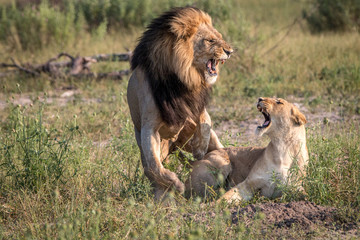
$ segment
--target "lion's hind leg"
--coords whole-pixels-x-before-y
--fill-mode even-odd
[[[192,152],[194,157],[199,160],[203,158],[205,154],[206,154],[214,150],[222,149],[224,147],[223,146],[220,142],[215,132],[211,127],[211,119],[208,113],[205,108],[205,110],[201,115],[191,142]]]
[[[232,169],[230,162],[223,154],[220,154],[221,151],[215,151],[205,156],[205,159],[194,162],[192,171],[188,179],[185,183],[185,187],[186,191],[185,193],[186,197],[199,196],[204,198],[214,196],[214,192],[213,190],[223,184],[227,177],[230,173]]]

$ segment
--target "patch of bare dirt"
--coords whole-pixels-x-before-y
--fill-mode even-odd
[[[279,239],[303,239],[304,235],[306,238],[337,239],[360,239],[359,226],[360,222],[348,216],[346,218],[338,209],[334,207],[321,206],[308,201],[298,201],[300,202],[281,203],[265,202],[267,203],[250,204],[245,207],[240,208],[238,207],[230,209],[231,217],[231,222],[233,225],[244,224],[246,228],[255,229],[264,234],[264,238]],[[215,216],[216,212],[207,212],[200,214],[196,214],[189,217],[196,221],[205,221],[206,217],[211,216]]]
[[[94,103],[98,103],[101,102],[101,99],[93,98],[84,98],[79,96],[81,96],[81,92],[77,90],[68,90],[66,91],[59,91],[51,93],[50,96],[45,97],[47,98],[41,97],[37,97],[36,99],[32,99],[30,96],[24,95],[15,95],[12,97],[14,98],[9,101],[10,102],[15,105],[27,106],[32,104],[36,101],[46,102],[48,104],[55,104],[55,102],[57,106],[65,107],[68,103],[73,101],[76,99],[79,101],[90,104]],[[0,95],[0,110],[5,109],[8,104],[8,100],[6,100],[4,96]]]
[[[232,223],[237,224],[240,222],[244,222],[250,224],[257,214],[262,213],[264,218],[262,220],[265,226],[273,226],[275,231],[278,229],[288,229],[295,227],[306,232],[311,232],[320,227],[323,227],[331,232],[339,232],[340,234],[344,234],[348,236],[360,237],[359,226],[359,222],[353,219],[343,217],[336,208],[330,207],[320,206],[308,201],[299,201],[301,202],[279,203],[271,203],[271,202],[259,204],[251,204],[243,208],[238,209],[236,208],[231,209],[232,215]]]

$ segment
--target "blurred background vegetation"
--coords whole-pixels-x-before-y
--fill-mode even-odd
[[[1,40],[12,47],[25,50],[30,49],[34,50],[52,44],[61,44],[65,45],[71,43],[85,33],[89,33],[97,37],[102,38],[106,34],[112,32],[120,32],[135,27],[145,27],[151,20],[162,12],[176,6],[194,5],[205,10],[215,19],[221,21],[226,21],[230,19],[230,16],[237,13],[232,10],[232,6],[237,1],[197,1],[195,5],[193,1],[186,1],[172,0],[168,1],[162,0],[158,1],[152,0],[84,0],[79,1],[67,0],[39,1],[33,0],[31,1],[20,1],[4,4],[0,7],[0,23],[3,27],[1,28],[0,37]]]
[[[175,0],[84,0],[77,1],[71,0],[32,0],[4,1],[0,8],[0,40],[12,47],[25,50],[30,49],[34,50],[52,44],[58,44],[65,45],[71,43],[81,36],[86,32],[101,38],[109,32],[117,32],[134,27],[143,27],[162,12],[176,6],[192,5],[204,10],[210,14],[217,23],[222,22],[221,26],[227,26],[226,36],[241,41],[249,35],[245,30],[247,26],[242,18],[239,9],[243,8],[241,1],[229,0],[209,1],[201,0],[197,1]],[[285,5],[294,4],[302,6],[302,16],[306,21],[311,33],[320,33],[330,31],[344,32],[349,31],[360,31],[360,0],[346,0],[342,1],[330,0],[312,0],[307,2],[299,1],[280,2]],[[262,4],[256,0],[253,5]],[[236,23],[230,24],[234,19]]]

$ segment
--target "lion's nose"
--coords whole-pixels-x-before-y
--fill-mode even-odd
[[[223,48],[223,50],[228,56],[229,58],[230,56],[233,51],[232,49],[227,50]]]

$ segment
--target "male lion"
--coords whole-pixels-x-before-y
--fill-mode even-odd
[[[264,134],[268,135],[271,141],[266,148],[250,147],[237,147],[225,148],[208,153],[203,160],[197,161],[192,164],[193,169],[188,180],[186,182],[186,188],[187,194],[191,193],[204,196],[206,191],[207,186],[214,187],[220,184],[215,173],[221,173],[231,186],[235,186],[223,195],[220,199],[229,202],[246,201],[251,199],[255,191],[259,191],[263,196],[270,197],[276,197],[281,194],[280,190],[276,188],[276,183],[286,183],[289,179],[289,170],[295,160],[300,171],[305,175],[305,167],[308,161],[308,153],[306,145],[306,136],[304,124],[306,123],[306,118],[294,105],[282,99],[266,98],[259,98],[257,106],[258,110],[264,115],[265,121],[262,125],[257,127],[256,132],[260,137]]]
[[[224,41],[221,34],[213,28],[211,19],[209,15],[196,8],[190,7],[184,8],[176,8],[153,20],[147,28],[134,51],[131,63],[133,72],[128,85],[127,96],[132,120],[134,124],[136,140],[141,152],[141,158],[145,173],[152,183],[155,189],[155,200],[161,199],[169,187],[174,187],[181,194],[184,190],[184,185],[174,173],[164,168],[162,162],[176,147],[180,147],[192,153],[199,160],[209,151],[223,147],[211,127],[211,120],[205,108],[211,87],[216,81],[219,71],[218,64],[228,59],[233,51],[229,44]]]

